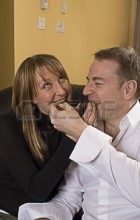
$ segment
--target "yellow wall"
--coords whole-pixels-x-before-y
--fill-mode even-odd
[[[14,15],[13,7],[14,3],[13,0],[0,0],[0,88],[8,87],[8,86],[12,84],[13,79],[14,67],[14,43],[13,45],[14,39],[14,19],[13,15]]]
[[[56,55],[63,63],[69,75],[72,82],[77,83],[85,83],[85,77],[88,71],[89,65],[94,57],[90,56],[98,49],[106,47],[121,45],[127,45],[129,38],[129,30],[130,14],[131,0],[64,0],[67,2],[68,8],[67,14],[61,14],[60,8],[62,0],[49,0],[49,9],[45,10],[40,10],[40,0],[15,0],[15,70],[22,60],[26,57],[36,53],[50,53]],[[58,19],[64,21],[65,27],[65,33],[56,33],[56,23]],[[37,26],[39,16],[46,18],[46,30],[39,30]]]
[[[71,82],[76,83],[85,83],[85,77],[88,71],[89,65],[93,59],[92,54],[97,50],[101,48],[128,44],[129,36],[130,11],[131,7],[131,0],[64,0],[67,2],[68,8],[67,14],[61,14],[60,8],[62,0],[49,0],[49,9],[45,10],[40,10],[40,0],[14,0],[14,43],[13,41],[14,49],[14,66],[16,71],[20,63],[28,56],[38,53],[48,53],[56,55],[63,63],[70,77]],[[64,21],[65,27],[65,33],[56,33],[56,22],[59,20]],[[38,30],[38,17],[40,16],[46,18],[46,30]],[[7,53],[9,53],[7,48]]]

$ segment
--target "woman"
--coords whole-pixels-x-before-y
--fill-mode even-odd
[[[71,88],[67,74],[64,68],[58,59],[52,55],[44,54],[39,54],[25,59],[20,66],[15,77],[13,87],[12,106],[12,110],[0,116],[0,196],[0,219],[17,219],[18,209],[21,204],[29,202],[44,202],[50,200],[55,194],[58,186],[63,176],[64,171],[70,163],[69,157],[74,147],[75,143],[64,134],[54,129],[48,116],[49,108],[50,104],[53,103],[69,101],[71,97]]]

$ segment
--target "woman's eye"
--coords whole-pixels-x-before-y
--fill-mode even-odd
[[[61,81],[59,82],[64,82],[68,80],[64,77],[62,75],[59,80]]]
[[[50,88],[51,86],[51,84],[49,83],[45,83],[43,87],[46,88]]]

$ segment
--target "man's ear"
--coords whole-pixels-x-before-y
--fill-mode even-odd
[[[134,80],[130,80],[125,83],[124,92],[124,96],[126,100],[128,100],[134,97],[136,93],[137,87],[137,82]]]

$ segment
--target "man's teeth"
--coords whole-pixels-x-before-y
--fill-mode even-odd
[[[90,100],[89,102],[97,104],[97,105],[101,103],[100,101],[96,100]]]

